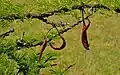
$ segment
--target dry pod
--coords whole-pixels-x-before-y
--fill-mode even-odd
[[[39,61],[38,59],[39,62],[42,56],[42,54],[45,49],[47,45],[47,39],[44,39],[42,46],[41,44],[41,49],[39,54],[38,52],[39,57]]]
[[[82,38],[81,36],[82,40],[82,43],[85,49],[89,50],[89,46],[87,38],[87,30],[90,25],[89,23],[88,25],[84,25],[82,29]]]
[[[61,36],[60,36],[63,42],[61,46],[59,47],[54,46],[56,45],[50,44],[51,48],[53,48],[55,50],[62,50],[64,47],[65,49],[66,43],[65,39]]]

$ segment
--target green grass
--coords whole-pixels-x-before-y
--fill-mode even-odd
[[[76,65],[71,68],[70,68],[68,72],[65,72],[65,75],[120,75],[120,45],[119,47],[120,41],[120,25],[119,27],[120,21],[120,14],[106,13],[108,11],[102,10],[101,9],[101,13],[103,11],[110,16],[105,15],[101,15],[99,12],[90,17],[91,21],[92,22],[90,27],[88,30],[88,37],[90,45],[90,51],[86,51],[83,47],[81,43],[81,26],[78,26],[63,35],[67,41],[67,45],[65,49],[61,51],[54,51],[49,47],[48,46],[45,52],[46,53],[52,52],[55,53],[60,53],[61,55],[56,61],[51,62],[59,64],[54,68],[57,72],[63,71],[65,68],[71,64],[76,63]],[[7,10],[3,10],[7,8],[7,7],[2,8],[0,14],[4,15],[12,13],[34,12],[36,12],[40,13],[49,11],[62,7],[66,7],[70,8],[71,6],[76,4],[80,4],[81,1],[92,4],[99,3],[103,4],[112,8],[120,7],[120,1],[118,0],[74,0],[76,1],[70,0],[22,0],[16,1],[18,0],[10,0],[10,2],[15,5],[8,5],[10,6]],[[45,34],[50,27],[50,26],[46,24],[41,21],[35,19],[33,20],[24,20],[26,21],[22,22],[19,20],[10,22],[8,21],[0,22],[1,26],[5,26],[4,27],[0,27],[0,33],[2,33],[6,31],[11,27],[15,27],[15,33],[11,34],[10,36],[5,38],[5,41],[3,41],[3,45],[4,44],[11,42],[15,42],[16,39],[22,36],[22,32],[25,31],[25,37],[23,37],[27,40],[31,40],[33,38],[40,40],[40,37],[41,33]],[[36,66],[34,59],[36,59],[36,53],[38,49],[39,51],[39,47],[35,48],[25,49],[18,51],[17,50],[14,54],[19,57],[15,57],[18,58],[22,56],[22,54],[26,53],[25,58],[20,60],[26,63],[30,66],[29,75],[34,75],[36,68],[34,66]],[[0,75],[14,75],[15,71],[16,73],[17,71],[16,67],[18,67],[17,62],[12,60],[7,58],[9,57],[5,54],[0,54]],[[77,20],[68,15],[67,16],[61,15],[57,16],[53,16],[48,19],[51,20],[58,22],[61,20],[65,22],[74,22]],[[49,68],[41,70],[43,71],[40,72],[46,75],[50,75],[50,71],[48,70]],[[74,13],[73,11],[72,15],[75,16],[75,14],[80,15],[79,13]],[[7,6],[3,4],[1,3],[2,6]],[[8,1],[6,0],[2,0],[4,4],[4,1]],[[35,68],[33,71],[31,68]],[[30,60],[31,61],[33,62],[31,64]],[[9,40],[7,39],[10,38]]]
[[[89,51],[85,51],[80,41],[80,28],[76,28],[76,29],[69,32],[65,35],[67,40],[68,44],[67,48],[64,50],[63,55],[65,56],[63,56],[64,60],[62,62],[65,60],[68,60],[70,62],[75,62],[77,63],[76,66],[71,69],[72,72],[71,75],[104,75],[118,75],[120,74],[119,65],[120,65],[119,62],[120,54],[119,56],[120,51],[119,40],[120,42],[119,36],[120,32],[119,29],[120,27],[119,27],[118,23],[120,19],[118,18],[120,15],[112,15],[112,17],[105,18],[107,17],[98,14],[98,16],[96,13],[95,17],[93,17],[91,18],[92,22],[91,26],[88,31],[88,33],[90,45],[91,50]],[[75,34],[71,36],[70,34]],[[116,24],[117,22],[118,24]]]

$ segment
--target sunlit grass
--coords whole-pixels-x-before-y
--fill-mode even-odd
[[[88,30],[88,37],[90,45],[90,51],[86,51],[83,47],[81,43],[81,26],[78,26],[63,35],[65,38],[67,42],[67,45],[65,49],[61,51],[53,51],[61,54],[60,58],[55,61],[54,62],[58,64],[57,69],[58,67],[58,71],[61,71],[71,64],[76,63],[76,65],[71,68],[70,68],[69,72],[66,72],[65,75],[119,75],[120,73],[120,45],[119,47],[120,41],[120,25],[119,27],[120,21],[120,14],[113,14],[110,16],[102,15],[99,13],[97,13],[90,17],[91,21],[92,22],[90,27]],[[11,27],[15,27],[15,33],[10,37],[14,40],[22,36],[22,32],[25,31],[25,37],[23,37],[27,40],[32,38],[32,37],[36,39],[40,39],[40,35],[41,33],[45,34],[49,28],[50,26],[46,24],[41,21],[35,19],[33,20],[26,20],[23,22],[19,21],[10,23],[10,27],[0,28],[1,29],[0,31],[1,33],[7,30]],[[71,6],[76,4],[80,4],[81,0],[73,1],[71,0],[26,0],[9,0],[14,4],[19,3],[24,4],[25,2],[25,8],[24,10],[28,12],[40,12],[38,13],[50,11],[60,7],[71,7]],[[116,5],[114,4],[114,0],[91,0],[93,1],[86,0],[85,3],[99,3],[104,4],[113,8],[119,6],[119,2],[116,1]],[[49,18],[50,22],[52,20],[61,20],[67,22],[74,22],[75,20],[73,17],[71,21],[71,18],[69,16],[65,17],[57,16],[59,17],[54,16]],[[23,50],[23,53],[25,52],[27,53],[28,51],[28,55],[33,55],[30,53],[32,53],[36,52],[28,49],[25,50]],[[48,69],[46,71],[46,69],[41,72],[46,74],[44,75],[50,75],[50,73]],[[48,47],[47,48],[45,52],[50,52],[53,50]],[[32,49],[34,50],[39,50],[39,47],[35,48]],[[4,60],[5,59],[8,57],[4,55],[0,55],[1,57],[4,56],[5,56]],[[5,61],[10,61],[8,60],[7,60]],[[10,68],[6,69],[9,70],[9,69]],[[22,54],[22,51],[20,51],[21,52]]]

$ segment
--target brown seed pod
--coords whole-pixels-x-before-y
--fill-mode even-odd
[[[55,50],[62,50],[64,47],[65,49],[66,43],[65,39],[61,36],[60,36],[63,42],[61,46],[60,47],[56,47],[55,45],[50,44],[51,48],[53,48]]]
[[[47,39],[44,39],[43,44],[41,46],[41,50],[39,54],[38,52],[39,57],[39,61],[38,59],[39,62],[42,56],[42,54],[45,49],[47,45]]]
[[[82,38],[81,36],[82,40],[82,43],[85,49],[89,50],[89,46],[87,38],[87,30],[90,25],[89,23],[88,25],[84,25],[82,29]]]

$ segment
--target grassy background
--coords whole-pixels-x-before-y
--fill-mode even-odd
[[[109,14],[109,16],[100,14],[99,12],[90,17],[92,23],[89,29],[88,30],[88,37],[90,44],[90,51],[86,51],[82,46],[80,38],[81,32],[81,27],[76,27],[70,31],[64,34],[64,36],[67,42],[67,45],[65,49],[61,51],[54,51],[48,47],[47,48],[45,52],[45,53],[50,52],[60,53],[62,55],[53,63],[57,63],[58,65],[56,70],[60,71],[71,64],[76,63],[76,65],[71,68],[70,68],[69,72],[65,73],[65,75],[120,75],[120,45],[119,47],[120,41],[120,25],[119,27],[120,21],[120,14],[112,14],[104,10],[100,10],[103,11],[105,14]],[[69,8],[74,5],[78,4],[82,1],[86,3],[91,4],[99,3],[108,6],[113,9],[113,8],[120,7],[120,2],[119,0],[43,0],[1,0],[0,8],[0,15],[4,15],[14,13],[32,12],[41,13],[54,10],[55,9],[62,7],[67,7]],[[6,41],[11,42],[10,40],[14,42],[16,38],[20,37],[22,36],[22,32],[25,31],[25,39],[29,40],[32,38],[38,39],[39,41],[40,34],[43,33],[43,34],[48,30],[49,26],[50,25],[47,25],[41,21],[35,19],[33,20],[24,20],[26,21],[22,22],[19,20],[11,22],[6,21],[2,22],[0,22],[2,27],[0,27],[0,33],[2,33],[9,29],[11,27],[15,27],[15,33],[6,38],[6,39],[10,38],[11,39]],[[18,66],[16,62],[7,58],[9,57],[5,54],[1,54],[0,57],[0,75],[12,75],[17,72],[16,67]],[[36,51],[34,50],[39,50],[39,46],[35,48],[27,49],[20,50],[22,51],[18,51],[14,54],[18,55],[26,53],[26,59],[28,62],[32,59],[35,60],[30,56],[35,56]],[[68,22],[75,22],[76,19],[71,16],[67,15],[61,15],[57,16],[54,16],[49,18],[49,20],[58,21],[63,20],[61,21]],[[50,75],[50,74],[49,70],[43,68],[42,72],[46,75]],[[71,14],[79,16],[81,14],[73,13],[69,13]],[[28,75],[35,75],[32,72]],[[9,1],[6,4],[5,1]]]

